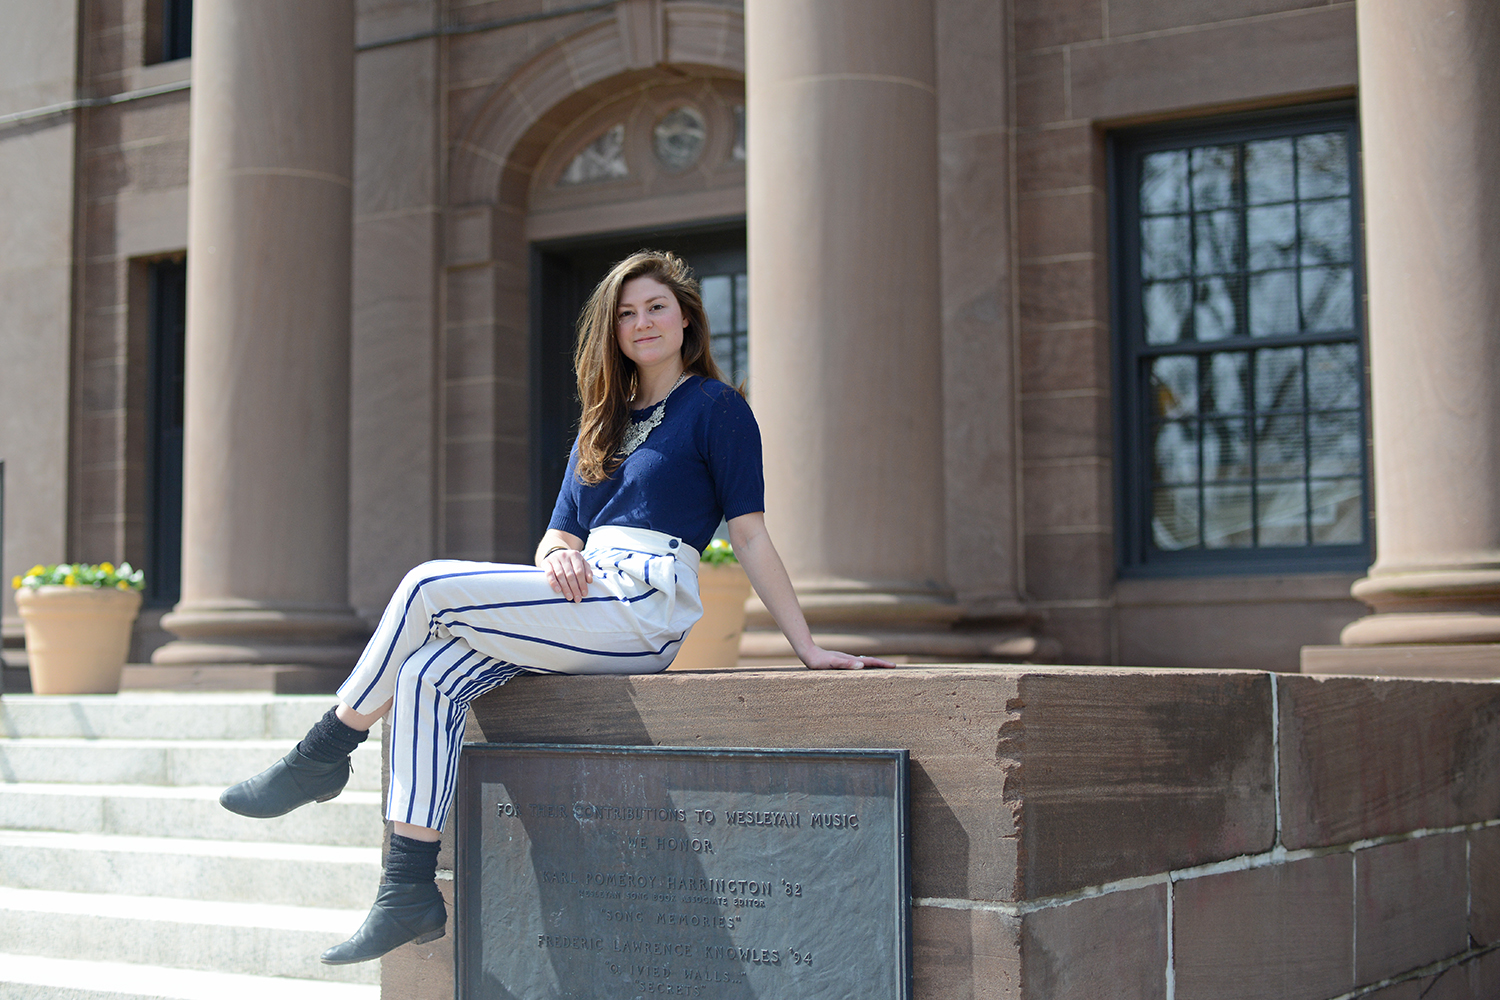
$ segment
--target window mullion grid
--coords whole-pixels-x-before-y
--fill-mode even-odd
[[[1248,417],[1250,465],[1250,506],[1252,537],[1252,548],[1260,548],[1260,526],[1258,452],[1259,439],[1258,416],[1258,404],[1256,399],[1257,371],[1259,351],[1247,351],[1247,385],[1245,391],[1248,404],[1247,408]]]
[[[1187,176],[1187,209],[1189,252],[1189,277],[1190,285],[1189,308],[1189,327],[1192,342],[1198,343],[1197,318],[1198,286],[1197,259],[1197,212],[1195,200],[1195,173],[1193,152],[1190,148],[1187,152],[1188,171]]]
[[[1208,356],[1205,351],[1195,358],[1195,410],[1192,420],[1196,460],[1194,485],[1198,504],[1197,517],[1197,549],[1206,550],[1206,525],[1207,513],[1203,410],[1204,406],[1204,371]],[[1197,327],[1197,308],[1199,293],[1196,188],[1196,175],[1194,151],[1190,148],[1187,152],[1188,169],[1187,192],[1190,294],[1189,309],[1189,326],[1193,344],[1200,344]]]
[[[735,280],[737,284],[735,301],[736,307],[736,358],[740,368],[740,379],[747,379],[749,370],[748,347],[748,272],[737,275]],[[739,315],[740,288],[744,288],[745,315]]]
[[[1143,357],[1152,357],[1170,354],[1212,354],[1242,346],[1259,350],[1282,347],[1315,346],[1350,342],[1351,336],[1350,331],[1335,331],[1275,337],[1236,338],[1217,341],[1148,345],[1137,348],[1137,353]]]
[[[1239,224],[1238,257],[1236,261],[1236,281],[1237,293],[1235,305],[1236,333],[1243,335],[1249,332],[1248,301],[1248,279],[1249,263],[1248,240],[1248,186],[1245,174],[1246,145],[1240,142],[1236,147],[1236,182],[1238,189],[1238,214]],[[1258,463],[1258,439],[1256,423],[1255,378],[1255,365],[1258,352],[1252,350],[1247,352],[1247,372],[1248,384],[1244,387],[1249,435],[1248,445],[1250,460],[1250,500],[1251,548],[1259,548]]]
[[[1139,521],[1143,526],[1139,543],[1142,556],[1149,552],[1153,544],[1152,526],[1155,520],[1156,482],[1154,432],[1157,428],[1151,411],[1150,362],[1144,359],[1137,358],[1135,370],[1137,374],[1136,384],[1139,392],[1138,411],[1145,417],[1138,422],[1136,453],[1142,457],[1138,482],[1144,485],[1144,489],[1137,488],[1143,515]]]
[[[1196,454],[1196,487],[1199,506],[1198,513],[1198,548],[1206,550],[1206,518],[1207,512],[1205,454],[1204,442],[1205,436],[1205,424],[1203,415],[1204,399],[1205,372],[1211,362],[1211,355],[1205,353],[1198,356],[1194,367],[1196,380],[1195,391],[1196,402],[1193,427],[1194,427]]]
[[[1292,142],[1292,196],[1294,208],[1294,268],[1295,278],[1294,285],[1298,328],[1296,333],[1300,334],[1306,330],[1307,324],[1304,311],[1303,292],[1302,202],[1300,194],[1300,144],[1295,136]],[[1304,396],[1306,393],[1306,370],[1304,366]]]
[[[728,276],[729,290],[729,328],[727,332],[730,336],[730,365],[734,364],[734,336],[738,329],[737,302],[737,276],[731,272]]]
[[[1246,145],[1241,143],[1236,145],[1236,182],[1238,190],[1238,220],[1239,224],[1238,255],[1235,263],[1237,292],[1235,304],[1236,332],[1237,336],[1247,336],[1249,331],[1248,300],[1249,255],[1248,248],[1248,186],[1245,175]]]
[[[1312,508],[1313,499],[1312,490],[1312,456],[1310,427],[1312,414],[1310,380],[1311,374],[1307,347],[1301,349],[1302,379],[1302,422],[1303,472],[1305,536],[1304,544],[1309,547],[1314,546],[1313,533]]]
[[[1137,411],[1143,416],[1142,480],[1147,484],[1147,515],[1142,526],[1149,551],[1151,547],[1154,503],[1150,490],[1156,483],[1155,447],[1151,434],[1154,419],[1149,385],[1156,359],[1174,355],[1194,358],[1190,369],[1197,384],[1196,408],[1181,419],[1195,434],[1191,449],[1197,458],[1193,487],[1199,504],[1196,536],[1198,549],[1207,550],[1207,490],[1210,479],[1206,464],[1206,435],[1214,356],[1226,352],[1245,351],[1246,393],[1250,397],[1243,409],[1250,434],[1246,464],[1250,482],[1251,548],[1261,548],[1263,537],[1259,506],[1262,430],[1257,424],[1271,413],[1283,413],[1281,406],[1262,412],[1256,392],[1257,381],[1272,349],[1296,348],[1286,360],[1300,366],[1300,394],[1286,411],[1290,417],[1300,411],[1300,434],[1285,443],[1302,448],[1303,468],[1300,478],[1304,500],[1304,542],[1297,548],[1336,551],[1345,547],[1332,542],[1333,548],[1314,545],[1313,509],[1315,493],[1311,419],[1315,411],[1310,363],[1311,347],[1360,341],[1361,327],[1357,317],[1351,329],[1340,331],[1308,330],[1311,289],[1305,287],[1305,205],[1300,186],[1302,145],[1297,139],[1330,128],[1320,122],[1283,132],[1293,140],[1290,201],[1294,210],[1294,258],[1290,263],[1294,320],[1280,336],[1252,337],[1249,332],[1249,306],[1248,139],[1230,137],[1228,142],[1207,135],[1185,149],[1188,159],[1183,202],[1187,216],[1188,279],[1192,287],[1180,338],[1173,343],[1151,344],[1145,338],[1144,312],[1132,317],[1136,332],[1126,340],[1143,397]],[[1199,285],[1204,278],[1199,269],[1199,233],[1195,185],[1197,163],[1193,155],[1206,144],[1234,145],[1234,180],[1239,186],[1235,211],[1241,226],[1235,245],[1240,257],[1229,270],[1238,289],[1232,305],[1237,327],[1231,337],[1209,341],[1199,341]],[[1361,381],[1359,414],[1362,428],[1367,418],[1365,384]],[[1368,453],[1361,455],[1362,488],[1368,491]],[[1133,208],[1137,241],[1142,215],[1138,202]],[[1148,149],[1152,153],[1181,146],[1161,144]],[[1350,177],[1357,176],[1357,163],[1351,162]],[[1129,190],[1139,194],[1139,176]],[[1349,156],[1353,162],[1358,155],[1351,147]],[[1203,552],[1210,557],[1231,553]],[[1139,168],[1143,151],[1134,158]]]
[[[1303,344],[1300,351],[1302,398],[1302,435],[1303,463],[1302,482],[1304,497],[1304,545],[1311,548],[1314,544],[1313,533],[1312,504],[1311,393],[1311,372],[1306,338],[1298,336]],[[1295,136],[1292,142],[1292,194],[1294,209],[1294,242],[1295,286],[1299,335],[1306,330],[1303,297],[1303,205],[1300,186],[1301,144]]]
[[[726,374],[732,384],[736,377],[735,369],[738,364],[739,332],[740,326],[738,311],[738,283],[740,279],[738,275],[731,273],[729,277],[729,302],[730,324],[728,343],[728,363],[730,370]]]

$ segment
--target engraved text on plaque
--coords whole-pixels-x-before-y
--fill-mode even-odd
[[[465,746],[461,774],[463,816],[458,851],[458,984],[463,1000],[571,998],[601,1000],[691,996],[708,1000],[905,1000],[909,995],[909,894],[906,849],[906,751],[810,751],[482,745]]]

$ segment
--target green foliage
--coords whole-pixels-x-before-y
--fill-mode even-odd
[[[710,565],[737,564],[738,560],[734,553],[731,544],[725,539],[714,539],[704,550],[701,555],[701,562]]]
[[[48,585],[59,585],[73,587],[109,588],[141,591],[144,587],[144,576],[141,570],[132,568],[128,561],[117,567],[108,562],[98,564],[72,564],[36,565],[24,575],[13,577],[12,584],[14,589],[25,587],[35,589]]]

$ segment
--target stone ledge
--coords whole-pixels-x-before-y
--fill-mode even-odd
[[[1500,644],[1459,644],[1449,645],[1428,644],[1424,645],[1358,646],[1304,646],[1301,652],[1301,673],[1319,675],[1347,675],[1445,679],[1500,680]]]
[[[1131,1000],[1166,996],[1169,981],[1181,1000],[1323,996],[1376,987],[1398,1000],[1451,965],[1472,981],[1454,997],[1482,997],[1495,967],[1482,943],[1500,936],[1496,885],[1500,885],[1500,734],[1500,685],[1446,681],[1302,677],[1261,672],[967,665],[820,673],[788,668],[624,676],[525,677],[475,702],[466,737],[491,741],[745,747],[903,747],[911,751],[914,996],[919,1000]],[[450,937],[438,947],[400,948],[384,961],[383,982],[413,1000],[452,997]],[[1448,891],[1411,907],[1402,898],[1433,883],[1437,869]],[[1460,885],[1470,886],[1466,940],[1457,910]]]
[[[1492,819],[1500,814],[1500,685],[1482,682],[1286,675],[1279,678],[1282,841],[1288,849],[1330,846],[1420,829],[1442,828]]]
[[[913,893],[918,896],[1008,901],[1037,899],[1093,885],[1267,850],[1274,835],[1270,683],[1266,674],[1072,667],[1039,668],[979,665],[854,672],[760,671],[520,679],[473,704],[479,730],[487,741],[743,747],[899,747],[912,751]]]

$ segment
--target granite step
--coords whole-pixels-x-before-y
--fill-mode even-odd
[[[217,693],[125,692],[117,695],[44,696],[32,695],[6,695],[0,699],[0,737],[21,738],[128,739],[133,738],[203,740],[257,740],[296,741],[337,700],[332,695],[278,696],[261,693]],[[371,732],[372,741],[379,742],[382,727],[378,725]]]
[[[192,739],[128,738],[0,738],[0,783],[67,783],[86,775],[92,783],[173,786],[226,786],[255,774],[286,755],[293,743],[279,739],[207,740]],[[378,792],[381,786],[381,745],[370,740],[353,754],[354,771],[348,789]]]
[[[92,961],[0,953],[0,1000],[264,1000],[270,996],[278,1000],[380,1000],[380,986],[149,966],[116,961]]]
[[[0,831],[0,887],[96,894],[161,897],[294,906],[311,901],[324,908],[356,910],[370,905],[380,878],[380,851],[378,847],[347,847],[28,831]]]
[[[85,893],[0,887],[0,926],[5,927],[6,952],[37,957],[116,962],[211,972],[372,984],[379,983],[380,963],[325,967],[318,959],[322,951],[346,939],[362,923],[366,910],[226,902],[146,896]]]
[[[283,817],[256,821],[230,813],[217,803],[223,786],[161,786],[122,784],[0,783],[0,830],[38,830],[134,836],[199,837],[223,841],[249,841],[355,847],[379,844],[383,831],[379,791],[347,790],[328,802],[311,804]]]
[[[351,785],[338,797],[269,821],[230,814],[216,802],[223,787],[259,772],[281,757],[332,704],[331,697],[133,692],[115,696],[6,696],[0,699],[0,923],[6,930],[0,956],[0,1000],[121,1000],[274,997],[278,1000],[377,1000],[380,963],[328,968],[317,960],[322,951],[346,938],[363,920],[379,882],[381,747],[377,735],[356,751]]]

